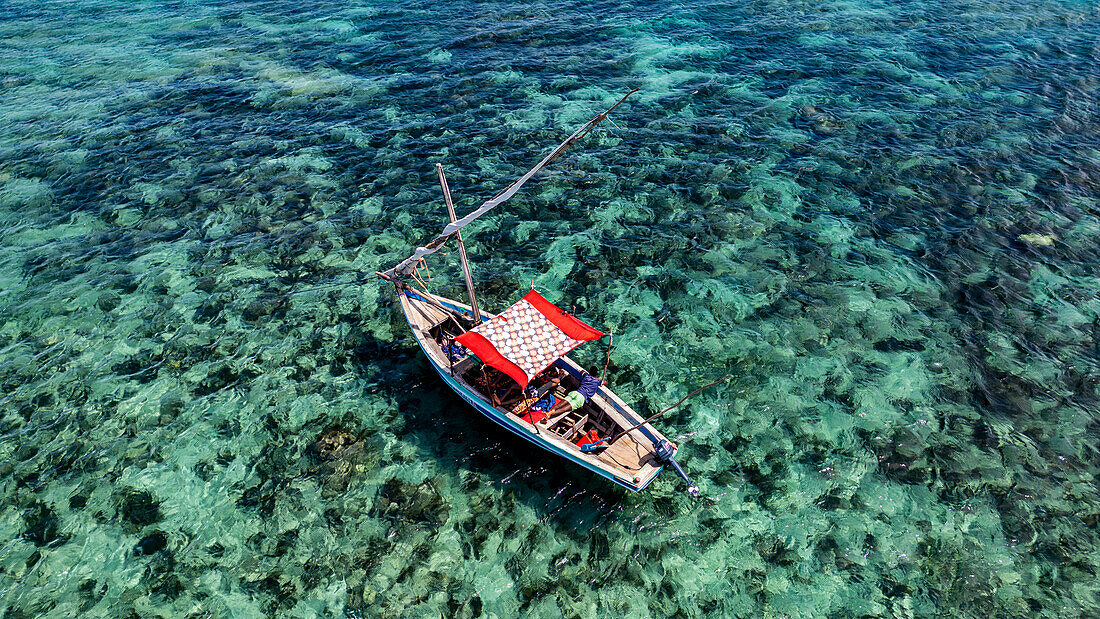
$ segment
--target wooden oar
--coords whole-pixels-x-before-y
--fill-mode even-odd
[[[693,391],[674,404],[653,415],[632,427],[613,436],[608,443],[609,446],[615,443],[619,438],[647,424],[667,412],[676,408],[682,404],[692,396],[710,387],[725,381],[733,376],[728,374],[721,378],[697,389]]]

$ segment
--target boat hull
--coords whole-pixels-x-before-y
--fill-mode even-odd
[[[518,418],[513,418],[491,406],[467,387],[451,376],[447,368],[442,367],[425,348],[420,338],[414,337],[432,368],[447,385],[468,404],[491,421],[512,434],[532,443],[554,455],[589,471],[618,485],[636,492],[645,489],[659,474],[663,470],[663,466],[651,475],[637,483],[618,477],[599,467],[586,462],[582,456],[568,452],[552,442],[541,439],[539,435],[528,430]],[[468,310],[437,298],[436,301],[450,309],[468,316]],[[413,298],[420,297],[415,293],[407,290],[398,292]],[[406,311],[405,316],[411,330],[415,333],[416,329]],[[566,371],[573,372],[572,368],[565,367]]]

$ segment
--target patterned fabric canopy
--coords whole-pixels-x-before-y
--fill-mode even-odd
[[[457,338],[458,342],[469,349],[483,361],[514,379],[521,387],[526,386],[533,377],[583,342],[599,339],[604,334],[553,305],[533,289],[519,301],[491,320],[483,323]]]

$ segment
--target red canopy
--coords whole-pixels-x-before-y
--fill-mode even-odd
[[[521,387],[526,386],[533,377],[583,342],[599,339],[604,334],[558,308],[532,289],[519,301],[492,319],[455,338],[484,362],[513,378]]]

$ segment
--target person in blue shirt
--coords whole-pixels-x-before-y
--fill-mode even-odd
[[[551,417],[567,412],[571,410],[578,409],[594,396],[598,390],[605,382],[592,376],[586,372],[581,376],[580,384],[576,390],[568,393],[564,397],[557,400],[550,409],[548,414]]]

